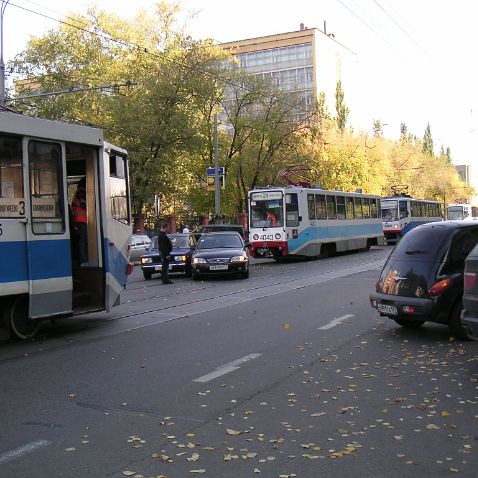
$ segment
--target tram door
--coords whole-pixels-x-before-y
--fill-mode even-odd
[[[28,216],[25,222],[29,297],[29,318],[37,318],[72,312],[72,286],[69,229],[66,211],[65,179],[64,143],[24,138],[23,143],[26,184],[25,190],[28,207]]]

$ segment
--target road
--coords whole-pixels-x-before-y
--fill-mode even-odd
[[[37,341],[3,344],[0,348],[2,431],[0,438],[0,477],[119,477],[124,476],[181,478],[192,476],[221,478],[264,477],[357,477],[478,476],[478,344],[450,341],[447,328],[430,323],[418,330],[403,330],[370,308],[368,298],[389,249],[376,249],[366,253],[350,254],[324,260],[281,264],[256,260],[249,279],[215,279],[197,282],[184,278],[173,278],[175,284],[164,287],[159,278],[145,282],[137,269],[122,296],[123,304],[109,314],[95,314],[44,325]]]

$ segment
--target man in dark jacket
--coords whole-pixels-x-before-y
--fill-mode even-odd
[[[168,229],[168,223],[162,223],[158,237],[158,249],[161,254],[162,262],[162,267],[161,276],[163,284],[172,284],[169,278],[169,268],[170,254],[172,250],[172,243],[167,235]]]

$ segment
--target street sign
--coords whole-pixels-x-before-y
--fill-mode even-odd
[[[207,189],[211,191],[215,189],[215,177],[214,175],[212,176],[207,176]],[[225,189],[225,177],[224,175],[220,175],[219,178],[219,182],[221,189]]]
[[[208,167],[207,170],[207,176],[215,176],[215,168],[213,167]],[[219,166],[218,171],[219,176],[224,175],[225,173],[225,169],[224,167],[220,167]]]

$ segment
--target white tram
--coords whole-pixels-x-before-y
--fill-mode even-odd
[[[384,241],[380,210],[380,196],[293,186],[277,187],[258,188],[249,192],[249,240],[251,244],[251,254],[256,257],[271,255],[277,260],[287,257],[326,257],[337,252],[366,249],[373,245],[383,245]]]
[[[394,243],[399,241],[402,236],[415,227],[421,224],[443,220],[440,202],[432,200],[415,199],[406,195],[398,195],[381,199],[381,211],[385,238],[388,243]]]
[[[4,324],[19,338],[31,338],[38,329],[40,320],[94,311],[107,310],[119,303],[120,291],[124,288],[130,268],[129,259],[131,228],[127,156],[126,151],[105,142],[102,130],[94,128],[29,117],[10,112],[0,112],[0,313]],[[77,184],[82,178],[86,178],[87,228],[87,261],[81,267],[75,255],[75,236],[69,209]]]

